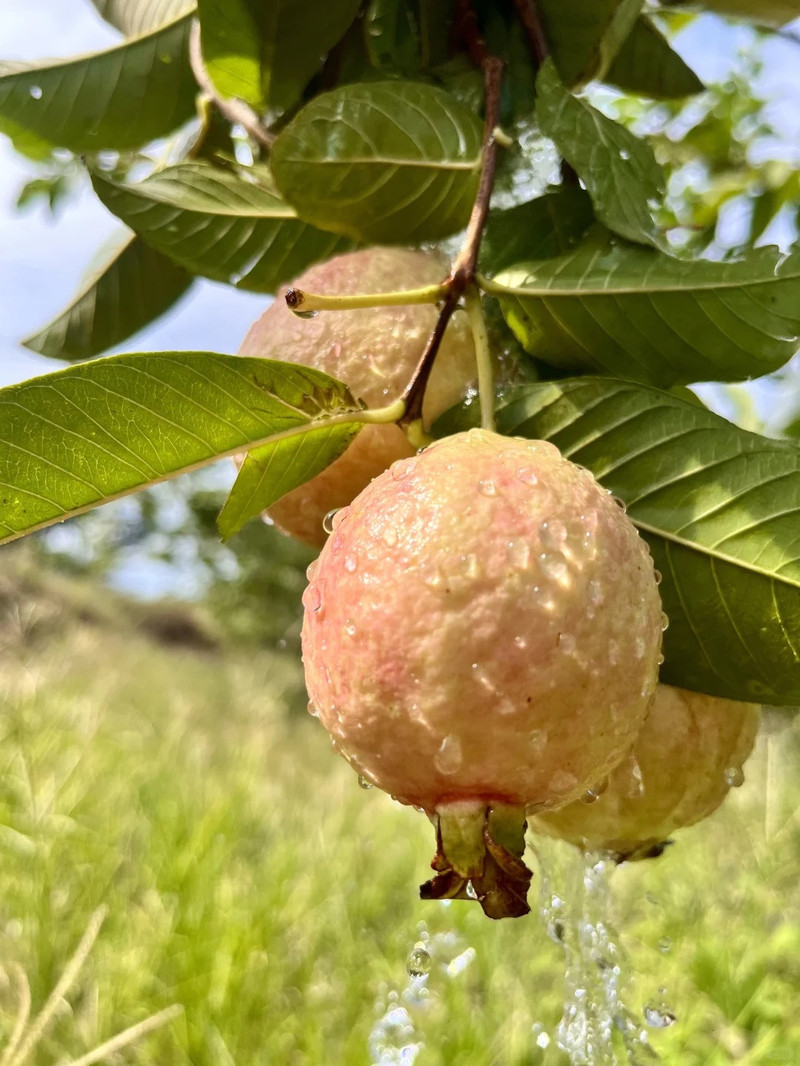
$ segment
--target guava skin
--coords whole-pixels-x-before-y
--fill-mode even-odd
[[[385,406],[401,395],[413,374],[439,313],[433,304],[321,312],[311,319],[298,317],[285,305],[285,288],[247,333],[238,354],[292,362],[319,369],[345,382],[355,396],[371,407]],[[309,482],[286,495],[269,509],[268,515],[281,529],[312,545],[321,546],[327,538],[322,522],[327,512],[347,504],[377,475],[398,459],[414,455],[415,449],[397,424],[365,426],[340,458]],[[376,247],[345,254],[311,267],[292,283],[292,287],[326,295],[395,291],[422,287],[443,281],[450,267],[446,259],[437,253],[393,247]],[[452,318],[439,349],[424,398],[423,419],[426,424],[460,400],[476,376],[474,345],[465,315],[460,312]]]
[[[739,774],[755,743],[760,715],[756,705],[717,698],[664,685],[659,685],[632,753],[611,774],[607,787],[591,805],[579,802],[532,819],[531,827],[535,831],[562,838],[583,849],[612,852],[620,859],[646,856],[676,830],[696,823],[712,814],[728,795],[732,782],[741,783]]]
[[[365,778],[401,801],[433,812],[455,802],[476,801],[532,810],[561,806],[577,798],[621,761],[637,736],[656,684],[662,632],[662,611],[652,559],[630,520],[590,473],[564,459],[553,445],[474,430],[435,443],[418,456],[400,461],[376,478],[334,521],[334,531],[309,573],[302,638],[307,688],[320,719],[343,754]]]

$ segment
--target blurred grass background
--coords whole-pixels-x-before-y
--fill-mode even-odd
[[[391,1063],[529,1066],[567,1061],[550,1040],[563,1006],[564,957],[539,916],[492,924],[470,903],[419,902],[416,885],[427,877],[434,841],[428,820],[376,791],[363,791],[316,721],[298,708],[299,667],[294,654],[220,641],[202,608],[136,604],[92,581],[50,572],[28,545],[4,549],[0,596],[0,1058],[14,1026],[19,994],[14,965],[25,969],[35,1012],[48,996],[97,906],[106,905],[108,916],[75,984],[60,1002],[51,1028],[28,1061],[47,1066],[74,1061],[117,1032],[174,1003],[183,1014],[105,1062],[182,1066],[244,1066]],[[611,919],[619,932],[632,1010],[665,996],[678,1021],[649,1035],[665,1064],[796,1063],[800,1061],[800,819],[796,778],[800,736],[790,716],[769,716],[745,784],[707,824],[685,831],[661,859],[615,870]],[[391,1007],[408,1008],[412,1052],[381,1051],[376,1021]],[[408,996],[407,955],[425,928],[433,958],[426,1000]],[[557,878],[569,867],[569,848],[548,844],[543,859]]]

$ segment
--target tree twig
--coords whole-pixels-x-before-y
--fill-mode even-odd
[[[535,61],[537,68],[541,66],[549,52],[535,0],[514,0],[519,19],[527,37],[530,49]]]
[[[203,60],[199,22],[196,18],[192,23],[189,42],[189,58],[192,71],[200,89],[213,103],[221,114],[231,123],[240,125],[262,147],[269,149],[275,140],[274,135],[264,127],[255,111],[241,99],[221,97],[214,85]]]

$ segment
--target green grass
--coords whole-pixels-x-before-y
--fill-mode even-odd
[[[42,1066],[68,1063],[124,1029],[175,1003],[181,1014],[104,1062],[216,1066],[369,1064],[368,1038],[376,1019],[408,983],[404,962],[424,921],[437,949],[427,1005],[410,1008],[422,1042],[416,1066],[556,1066],[566,1061],[553,1047],[538,1049],[530,1030],[537,1021],[552,1033],[561,1011],[565,961],[538,916],[492,924],[470,903],[422,903],[416,895],[433,853],[432,829],[422,816],[358,785],[315,721],[285,709],[297,683],[296,668],[281,655],[166,649],[139,633],[116,601],[64,585],[22,596],[13,581],[0,594],[0,1058],[15,1022],[19,964],[30,982],[33,1014],[44,1004],[98,906],[108,910],[98,938],[30,1061]],[[786,719],[771,726],[749,768],[748,781],[707,824],[684,832],[662,858],[615,871],[612,916],[625,953],[624,971],[634,981],[625,998],[638,1013],[663,985],[678,1022],[650,1035],[665,1064],[800,1063],[800,792],[794,774],[800,748],[797,732]],[[544,859],[558,881],[575,875],[568,849],[547,844]],[[461,973],[449,976],[440,960],[471,947],[476,955]]]

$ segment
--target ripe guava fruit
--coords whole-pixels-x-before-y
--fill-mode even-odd
[[[319,312],[313,319],[299,317],[286,306],[282,291],[246,335],[238,354],[298,363],[319,369],[346,383],[353,394],[371,407],[385,406],[399,397],[411,378],[437,319],[437,308],[430,304]],[[285,531],[310,544],[322,546],[327,536],[322,523],[326,514],[349,503],[377,475],[397,459],[413,455],[416,450],[398,425],[365,425],[343,455],[315,478],[283,497],[269,509],[268,516]],[[326,295],[392,291],[417,288],[438,283],[447,276],[448,260],[436,253],[393,247],[375,247],[341,255],[309,269],[292,283],[292,287]],[[422,413],[426,425],[459,400],[476,377],[474,345],[465,316],[457,312],[448,325],[428,383]]]
[[[601,786],[592,790],[589,804],[580,801],[533,818],[531,826],[535,831],[564,839],[585,850],[611,851],[619,861],[659,855],[670,834],[679,828],[695,824],[717,809],[733,786],[743,783],[742,767],[754,745],[760,719],[757,705],[717,698],[660,684],[632,751]]]
[[[437,825],[439,877],[424,888],[427,896],[476,894],[491,916],[525,913],[528,873],[521,861],[526,812],[569,804],[615,767],[634,743],[656,684],[663,619],[652,558],[624,511],[587,471],[564,459],[552,444],[473,430],[437,442],[417,456],[396,462],[335,517],[332,535],[309,571],[302,638],[307,686],[312,705],[339,750],[364,778],[403,802],[423,809]]]

